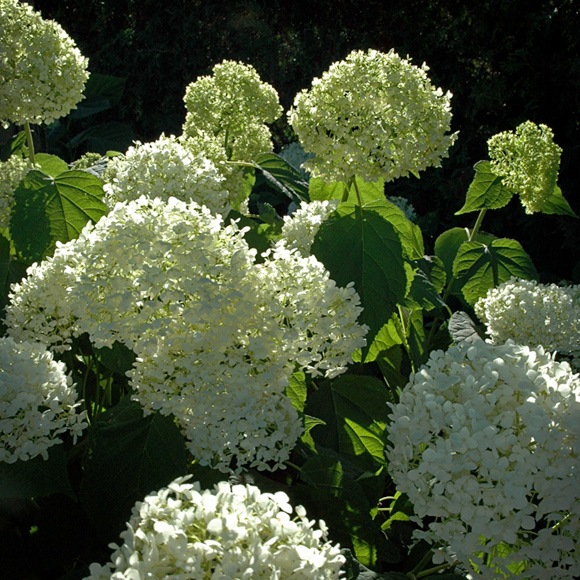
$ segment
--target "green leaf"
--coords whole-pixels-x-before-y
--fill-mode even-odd
[[[448,329],[453,341],[457,344],[462,342],[475,343],[486,338],[484,333],[480,333],[475,323],[468,314],[462,311],[456,311],[451,317],[448,324]]]
[[[297,411],[303,412],[305,407],[307,396],[306,375],[302,372],[294,372],[289,380],[289,383],[285,390],[285,394],[290,400]]]
[[[274,189],[284,194],[298,204],[302,200],[309,201],[308,184],[304,179],[301,173],[279,156],[272,153],[259,154],[255,161],[265,178]]]
[[[434,251],[436,256],[440,259],[444,266],[447,279],[451,279],[453,275],[453,264],[460,246],[469,239],[469,229],[465,228],[456,227],[442,233],[435,241]],[[491,235],[479,233],[475,236],[474,241],[488,243],[497,238]]]
[[[552,195],[542,206],[539,211],[542,213],[547,214],[567,215],[573,217],[578,217],[576,213],[573,211],[568,202],[563,196],[561,189],[557,186],[556,186]]]
[[[309,196],[312,201],[322,201],[334,199],[341,200],[347,187],[346,182],[326,182],[321,178],[311,178],[309,184]]]
[[[338,285],[345,286],[352,282],[361,299],[363,307],[361,322],[368,325],[370,329],[367,338],[369,345],[383,325],[387,323],[399,304],[407,294],[413,275],[411,266],[405,261],[402,243],[396,229],[383,213],[383,206],[361,208],[356,204],[344,203],[323,223],[315,237],[311,251],[325,266]]]
[[[54,178],[64,172],[69,170],[68,164],[57,156],[43,153],[39,153],[35,155],[36,162],[44,173]]]
[[[335,450],[365,471],[375,471],[385,463],[384,449],[386,442],[385,426],[388,420],[387,402],[389,398],[388,390],[382,382],[374,377],[359,375],[345,375],[331,381],[327,381],[309,397],[305,412],[321,419],[327,424],[313,432],[313,439],[321,445]]]
[[[462,244],[453,265],[453,273],[466,301],[473,306],[478,299],[486,295],[488,290],[508,280],[513,276],[528,279],[538,279],[538,275],[530,257],[516,240],[508,239],[496,239],[487,244],[475,241]]]
[[[96,222],[108,211],[107,207],[100,199],[103,192],[101,180],[85,171],[67,171],[54,178],[39,170],[30,170],[14,193],[15,204],[12,213],[10,231],[15,247],[23,258],[29,262],[40,261],[53,253],[57,241],[66,242],[76,239],[88,221]]]
[[[307,415],[303,415],[304,425],[304,432],[300,440],[312,451],[316,452],[316,445],[314,439],[312,438],[311,431],[313,428],[319,425],[325,425],[326,423],[321,419]]]
[[[321,201],[333,199],[343,200],[346,191],[348,188],[348,195],[346,201],[353,203],[358,203],[357,194],[357,189],[363,205],[372,201],[381,200],[385,200],[384,187],[384,180],[380,179],[375,182],[367,182],[359,177],[355,177],[355,182],[350,184],[341,181],[331,182],[327,182],[320,178],[311,178],[309,185],[309,194],[312,201],[317,200]]]
[[[511,199],[514,193],[503,185],[501,177],[494,174],[491,170],[491,164],[487,161],[480,161],[474,167],[476,173],[467,193],[465,204],[455,215],[459,215],[485,209],[498,209],[504,207]]]
[[[0,498],[23,498],[42,497],[57,493],[75,497],[69,481],[67,469],[66,455],[62,444],[56,444],[48,449],[48,459],[46,460],[39,456],[27,461],[18,461],[11,464],[0,462]]]
[[[127,79],[120,77],[98,73],[91,72],[90,76],[85,86],[84,94],[87,100],[97,97],[102,97],[108,99],[113,107],[119,103],[125,89]],[[82,104],[82,100],[78,106]]]
[[[445,302],[440,298],[441,287],[441,283],[445,281],[446,276],[442,261],[436,257],[436,261],[426,257],[413,263],[417,267],[409,293],[404,302],[405,307],[413,309],[423,309],[428,311],[440,307],[445,307]],[[438,288],[433,284],[430,278],[431,273],[438,284]]]
[[[80,489],[81,501],[96,531],[103,540],[113,540],[124,528],[134,504],[148,494],[166,485],[175,478],[187,473],[187,454],[184,439],[171,417],[155,414],[144,417],[142,407],[127,397],[118,404],[101,415],[90,431],[83,463],[84,473]]]
[[[404,344],[404,335],[399,318],[395,313],[388,322],[379,331],[375,337],[368,350],[368,354],[364,360],[365,363],[371,362],[376,360],[382,352],[386,351],[396,345]]]

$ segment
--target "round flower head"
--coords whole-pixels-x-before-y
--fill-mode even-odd
[[[226,60],[213,67],[212,75],[200,77],[194,82],[187,86],[184,99],[187,112],[183,132],[186,137],[194,137],[200,132],[207,132],[217,137],[226,154],[228,160],[252,160],[257,154],[272,150],[271,133],[264,123],[272,123],[281,115],[282,111],[276,90],[269,84],[262,82],[253,66],[233,61]]]
[[[314,154],[304,165],[315,177],[348,182],[355,176],[374,182],[381,178],[388,181],[420,171],[430,166],[438,167],[456,138],[456,134],[449,135],[451,116],[450,93],[444,94],[441,89],[433,87],[427,75],[428,66],[416,67],[392,50],[386,54],[373,50],[351,52],[344,61],[334,63],[321,79],[315,78],[309,91],[304,89],[296,96],[293,107],[288,114],[290,122],[305,150]]]
[[[22,125],[26,122],[37,124],[43,123],[50,124],[55,120],[68,114],[83,97],[84,86],[89,74],[87,70],[88,60],[82,56],[76,45],[57,22],[44,19],[27,4],[14,0],[0,0],[0,121],[6,126],[11,122]]]
[[[424,531],[414,532],[417,538],[446,544],[461,563],[478,568],[478,578],[494,580],[506,573],[508,578],[573,579],[580,565],[580,554],[575,548],[580,540],[580,379],[565,362],[558,363],[540,347],[534,349],[508,341],[505,345],[493,345],[478,340],[474,345],[463,343],[444,352],[434,351],[427,364],[412,376],[401,394],[399,403],[391,405],[387,455],[390,473],[399,490],[407,494],[414,507],[418,522],[431,518]],[[522,562],[525,570],[514,571]]]
[[[517,127],[515,131],[507,131],[495,135],[488,140],[488,148],[492,171],[502,178],[503,184],[514,192],[518,194],[527,214],[531,214],[541,210],[546,201],[552,196],[557,180],[562,149],[553,142],[553,131],[547,126],[542,124],[537,125],[530,121],[526,121]]]
[[[63,363],[54,361],[51,353],[40,343],[16,342],[11,338],[0,338],[0,461],[10,463],[29,460],[39,455],[47,460],[49,447],[62,442],[59,435],[69,431],[76,440],[86,426],[85,413],[77,413],[78,404],[76,391]]]
[[[315,522],[307,519],[305,509],[299,505],[293,518],[288,496],[282,492],[263,493],[253,485],[233,485],[222,481],[211,490],[202,490],[197,482],[187,483],[188,477],[176,479],[166,487],[150,495],[134,506],[127,528],[121,535],[123,542],[120,546],[113,544],[114,552],[108,565],[91,564],[90,575],[84,580],[109,580],[124,578],[151,578],[203,580],[336,580],[345,561],[338,546],[326,541],[326,526],[321,520],[315,528]]]
[[[225,179],[219,172],[212,161],[184,146],[174,137],[161,136],[156,142],[142,144],[138,142],[124,154],[111,159],[103,176],[105,195],[104,201],[112,208],[117,201],[128,201],[136,199],[143,195],[152,198],[157,197],[166,200],[171,197],[188,201],[195,201],[224,216],[229,212],[228,193],[225,189]]]
[[[541,345],[549,351],[556,351],[567,354],[580,350],[580,285],[561,287],[554,284],[546,285],[528,280],[513,278],[508,281],[488,291],[485,297],[479,299],[475,306],[475,311],[480,320],[485,323],[491,342],[500,344],[510,339],[518,343],[533,346]]]
[[[20,182],[32,167],[31,162],[14,155],[4,162],[0,162],[0,229],[9,228],[12,208],[14,204],[14,199],[13,195]]]

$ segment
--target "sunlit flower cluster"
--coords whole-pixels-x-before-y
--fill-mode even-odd
[[[82,93],[89,74],[87,70],[88,60],[82,56],[77,46],[57,22],[46,20],[28,4],[17,0],[0,0],[0,121],[6,126],[11,122],[22,125],[26,122],[37,124],[44,123],[49,124],[70,112],[83,97]]]
[[[513,278],[488,291],[485,297],[481,298],[475,305],[475,311],[480,320],[486,324],[488,336],[493,343],[500,344],[510,339],[518,343],[533,346],[542,345],[546,350],[568,353],[580,350],[580,285],[562,287],[554,284],[545,285],[531,280]]]
[[[456,138],[456,134],[449,134],[451,118],[450,95],[432,85],[427,75],[428,66],[416,67],[392,50],[387,54],[370,49],[367,53],[353,50],[344,61],[334,63],[321,77],[313,80],[311,89],[299,92],[289,113],[289,120],[305,150],[316,155],[304,164],[314,177],[321,177],[330,181],[350,181],[355,175],[372,182],[381,178],[387,181],[419,172],[430,166],[438,167]]]
[[[32,167],[29,161],[14,155],[4,162],[0,162],[0,229],[9,227],[12,209],[14,204],[14,192],[23,178]]]
[[[580,376],[572,373],[568,364],[557,361],[540,347],[534,349],[508,341],[504,346],[479,341],[472,345],[465,343],[450,348],[447,352],[435,351],[402,391],[399,403],[391,405],[392,410],[387,451],[390,472],[399,490],[407,494],[414,507],[417,521],[432,518],[423,531],[415,531],[416,537],[446,544],[461,563],[479,568],[478,578],[496,580],[500,570],[511,578],[573,579],[580,565],[580,556],[575,548],[580,540]],[[525,572],[511,574],[509,568],[525,563]]]
[[[313,201],[309,203],[302,203],[300,207],[290,216],[284,216],[282,228],[282,238],[288,247],[297,249],[304,255],[309,255],[311,246],[318,231],[321,225],[339,205],[340,200],[327,200],[323,201]]]
[[[355,289],[337,287],[321,263],[312,257],[304,257],[282,245],[271,250],[262,264],[255,263],[256,251],[249,248],[236,224],[224,227],[221,217],[195,202],[144,198],[119,203],[95,225],[87,225],[77,240],[58,246],[53,257],[31,268],[25,281],[13,288],[6,318],[9,333],[23,340],[34,335],[55,350],[66,350],[74,337],[86,333],[97,347],[111,346],[116,340],[133,349],[138,358],[130,380],[146,412],[157,411],[175,416],[189,441],[190,451],[202,463],[224,470],[248,464],[263,470],[282,466],[303,429],[299,419],[284,392],[295,366],[314,375],[334,376],[344,371],[354,351],[364,345],[365,328],[356,323],[361,310]]]
[[[540,211],[542,207],[552,195],[556,186],[562,149],[553,140],[554,136],[552,130],[547,126],[542,124],[538,125],[530,121],[526,121],[517,127],[515,131],[507,131],[495,135],[488,140],[488,148],[492,171],[501,178],[504,185],[519,195],[522,204],[526,213],[531,214]]]
[[[112,208],[117,201],[128,201],[136,199],[143,195],[152,198],[157,197],[166,200],[171,197],[188,201],[194,201],[206,206],[214,212],[225,216],[229,210],[228,193],[225,189],[225,178],[219,173],[213,162],[201,155],[195,153],[183,145],[174,137],[161,136],[156,142],[142,144],[138,142],[123,155],[117,156],[110,160],[103,176],[105,195],[104,201]]]
[[[183,131],[184,137],[193,138],[206,132],[218,138],[227,155],[228,160],[252,160],[257,154],[272,150],[271,133],[265,123],[272,123],[281,115],[282,111],[276,90],[270,85],[262,81],[253,67],[240,62],[225,60],[221,64],[215,65],[212,71],[212,75],[200,77],[194,82],[187,86],[184,99],[187,112]]]
[[[54,361],[52,354],[40,343],[19,343],[10,338],[0,338],[0,461],[10,463],[29,460],[39,455],[48,459],[48,448],[62,442],[60,435],[68,431],[76,439],[87,425],[84,412],[77,412],[77,394],[63,363]]]
[[[188,483],[186,478],[177,478],[165,488],[151,494],[134,506],[127,528],[121,535],[123,542],[120,546],[113,544],[114,552],[109,563],[104,566],[95,563],[90,566],[90,575],[84,580],[105,580],[143,578],[179,578],[197,580],[338,580],[344,560],[339,547],[326,540],[326,526],[322,520],[317,528],[314,521],[308,520],[303,506],[297,506],[295,517],[287,495],[283,492],[263,493],[253,485],[232,485],[226,482],[218,483],[213,490],[201,490],[199,483]]]

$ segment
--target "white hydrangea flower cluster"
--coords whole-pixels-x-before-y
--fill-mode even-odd
[[[344,61],[336,62],[319,78],[314,79],[310,90],[303,89],[296,97],[292,108],[288,114],[290,122],[305,150],[316,156],[305,162],[305,166],[315,177],[348,182],[355,176],[374,182],[381,178],[387,181],[421,171],[430,166],[438,167],[456,138],[456,134],[449,134],[451,118],[450,94],[432,86],[427,74],[428,66],[416,67],[393,51],[385,54],[374,50],[351,52]]]
[[[475,344],[463,343],[444,352],[434,351],[427,364],[414,374],[402,392],[398,403],[391,406],[387,455],[390,473],[399,490],[410,497],[419,523],[425,518],[433,518],[425,530],[416,532],[416,537],[435,543],[445,542],[459,561],[479,569],[478,578],[496,580],[504,572],[511,578],[563,579],[572,580],[580,566],[580,554],[575,548],[580,540],[580,379],[565,362],[558,362],[540,347],[531,348],[509,341],[504,345],[493,345],[479,341]],[[507,566],[525,562],[526,572],[510,575]]]
[[[10,122],[22,125],[26,122],[37,124],[44,123],[49,124],[70,112],[83,97],[84,87],[89,75],[87,70],[88,60],[82,56],[75,43],[57,22],[46,20],[28,4],[14,0],[0,0],[0,120],[6,128]]]
[[[480,320],[486,325],[490,341],[498,345],[510,339],[518,343],[533,346],[541,345],[548,350],[569,354],[580,350],[580,285],[562,287],[555,284],[544,285],[532,280],[526,280],[515,277],[487,291],[487,295],[479,299],[475,306],[475,311]]]
[[[90,575],[84,580],[114,580],[140,578],[179,578],[197,580],[338,580],[345,560],[338,546],[327,541],[327,528],[322,520],[315,529],[315,522],[307,519],[305,509],[298,505],[294,518],[288,496],[284,492],[263,493],[254,485],[233,485],[222,481],[211,490],[201,490],[199,482],[187,483],[188,476],[174,480],[167,487],[149,495],[135,505],[125,531],[121,533],[122,545],[113,544],[114,552],[109,563],[104,566],[94,563],[90,567]]]
[[[229,160],[252,160],[257,154],[272,150],[271,133],[265,123],[273,123],[282,113],[277,92],[271,85],[262,81],[254,68],[241,62],[225,60],[220,64],[214,65],[211,76],[203,76],[187,86],[184,99],[187,112],[182,134],[189,138],[203,137],[203,132],[218,137]]]
[[[0,162],[0,229],[9,228],[12,209],[14,205],[14,199],[13,195],[20,182],[32,167],[30,162],[15,155],[13,155],[4,162]]]
[[[518,194],[527,214],[532,214],[540,210],[553,193],[556,186],[562,150],[553,140],[554,136],[552,130],[544,124],[537,125],[530,121],[526,121],[517,127],[515,131],[507,131],[492,136],[488,141],[488,149],[492,171],[501,178],[504,185]]]
[[[185,201],[195,201],[224,216],[230,211],[229,195],[225,188],[225,180],[212,161],[181,144],[174,136],[167,137],[162,135],[157,141],[143,144],[138,141],[124,154],[111,159],[103,176],[105,195],[104,200],[111,209],[117,202],[134,200],[143,195],[153,198],[158,197],[165,200],[172,196]]]
[[[74,337],[86,332],[97,347],[111,346],[116,340],[132,348],[139,358],[131,378],[136,398],[148,413],[155,410],[175,416],[190,444],[190,451],[202,463],[227,471],[235,458],[237,468],[249,464],[260,469],[282,467],[302,430],[300,419],[283,392],[296,365],[313,375],[333,376],[344,371],[354,351],[364,345],[366,328],[356,323],[361,310],[355,289],[337,287],[321,263],[311,256],[306,258],[282,245],[269,253],[264,263],[255,264],[256,252],[249,248],[236,224],[224,227],[221,217],[195,202],[142,198],[119,203],[95,225],[87,225],[77,240],[58,246],[52,258],[30,268],[27,279],[13,288],[6,318],[9,333],[22,339],[35,335],[56,351],[66,350]]]
[[[290,216],[284,216],[282,228],[282,237],[288,248],[294,248],[302,254],[306,256],[310,255],[310,249],[316,235],[322,223],[335,211],[341,201],[333,199],[321,201],[316,200],[309,203],[302,203],[298,209]]]
[[[71,379],[66,373],[64,363],[54,361],[52,354],[45,346],[39,343],[19,343],[8,337],[0,338],[0,461],[10,463],[29,460],[39,455],[48,460],[48,448],[62,442],[60,435],[69,431],[75,440],[87,426],[85,412],[76,412],[80,404],[77,400],[77,394]]]

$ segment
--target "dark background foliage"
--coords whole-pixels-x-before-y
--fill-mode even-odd
[[[483,0],[476,2],[453,0],[310,0],[302,2],[263,0],[202,1],[197,0],[34,0],[33,5],[47,18],[58,20],[90,59],[90,71],[127,78],[126,90],[120,105],[102,116],[131,125],[139,140],[155,140],[161,133],[180,134],[185,115],[183,100],[185,86],[226,58],[252,63],[264,80],[276,87],[285,110],[289,108],[297,92],[354,49],[394,50],[418,63],[427,62],[433,83],[453,93],[454,128],[460,135],[442,169],[427,169],[419,180],[407,177],[387,185],[389,195],[406,195],[415,207],[428,242],[449,226],[471,226],[475,215],[455,217],[451,214],[460,208],[473,174],[472,164],[487,156],[486,139],[498,132],[512,129],[527,119],[550,126],[563,152],[559,184],[574,210],[580,215],[578,164],[580,159],[580,3],[573,0]],[[512,200],[507,211],[489,212],[483,228],[495,235],[517,238],[535,261],[543,281],[580,280],[580,220],[562,216],[525,215],[517,199]],[[294,138],[283,118],[274,127],[276,147],[280,147]]]

